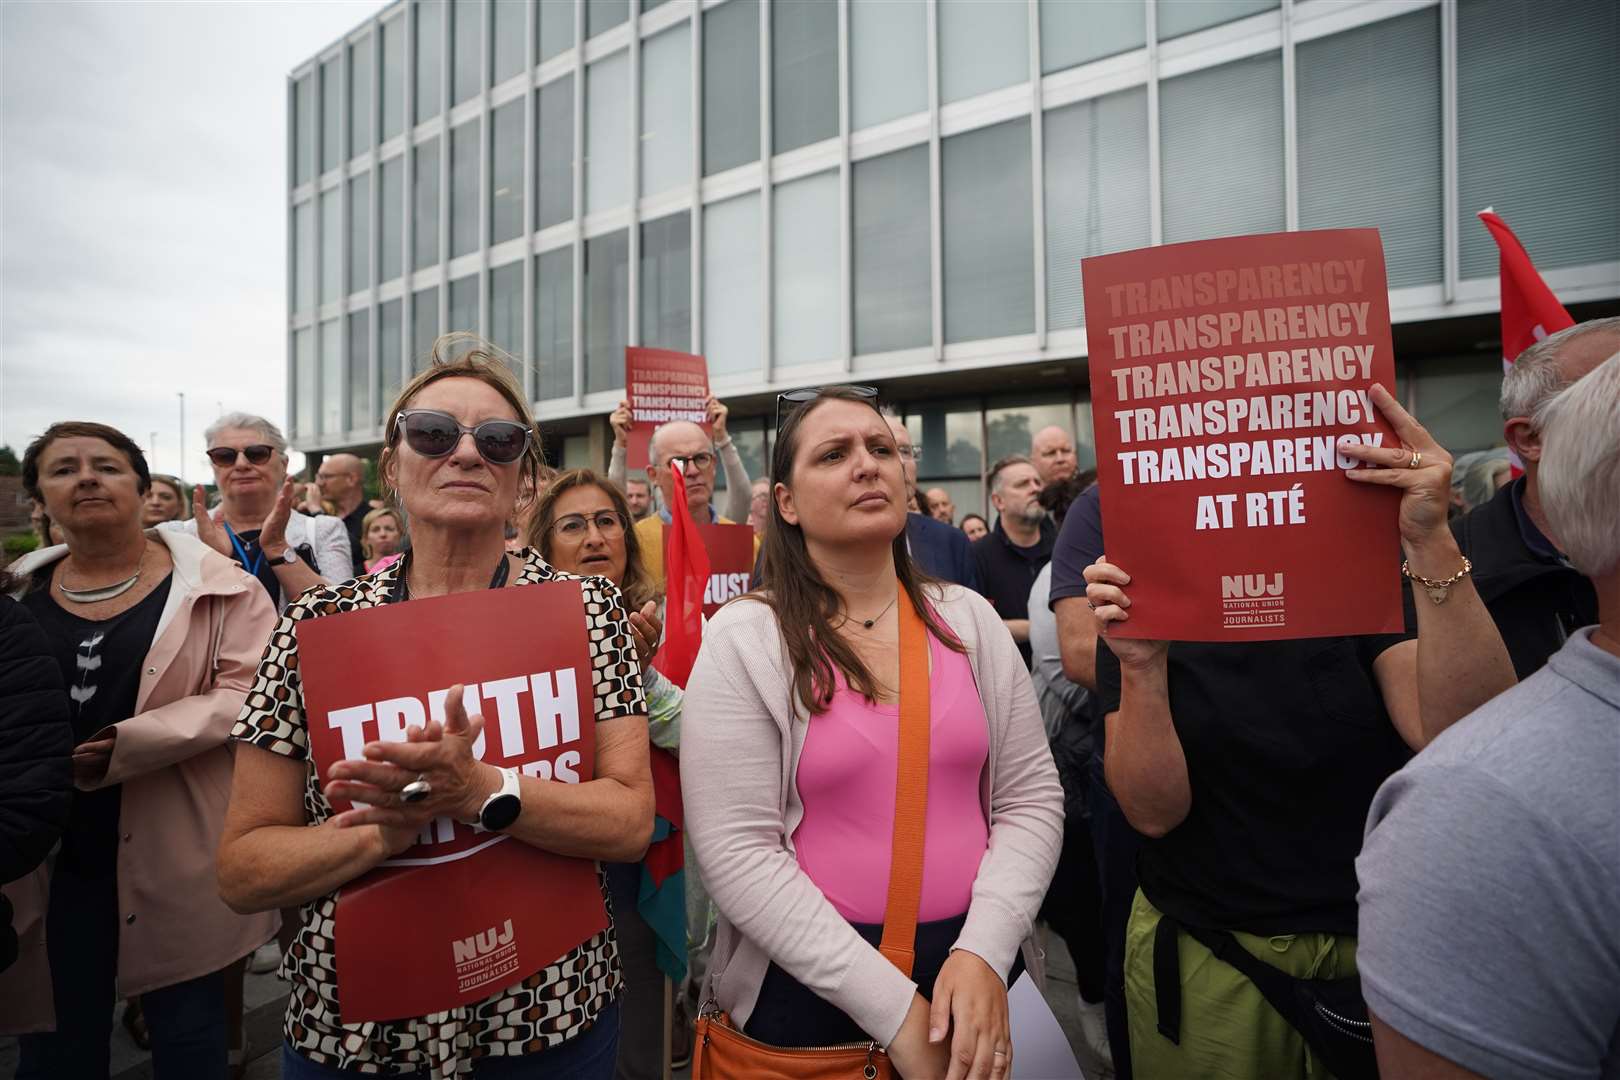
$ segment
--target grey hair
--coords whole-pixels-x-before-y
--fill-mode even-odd
[[[990,468],[988,480],[988,487],[990,494],[994,495],[1000,491],[1003,485],[1003,475],[1005,470],[1012,466],[1021,464],[1033,467],[1033,463],[1026,455],[1012,454],[997,460]]]
[[[287,449],[287,443],[280,429],[270,421],[260,416],[237,411],[233,411],[222,415],[205,429],[204,435],[206,444],[212,445],[219,434],[227,429],[245,429],[257,432],[262,439],[285,457]]]
[[[1533,420],[1543,434],[1541,463],[1538,475],[1541,503],[1557,545],[1580,572],[1592,579],[1620,569],[1620,528],[1616,528],[1616,507],[1620,507],[1620,351],[1542,405]]]
[[[692,421],[678,420],[671,420],[658,425],[651,434],[648,446],[648,454],[650,463],[655,466],[663,464],[658,448],[658,438],[671,424],[693,423]],[[709,444],[710,453],[714,453],[714,445],[711,437]]]
[[[1592,333],[1610,332],[1620,337],[1620,316],[1595,319],[1574,325],[1551,335],[1524,350],[1505,372],[1500,399],[1500,409],[1504,420],[1520,417],[1533,417],[1545,401],[1571,384],[1557,363],[1557,356],[1563,347],[1572,341]]]

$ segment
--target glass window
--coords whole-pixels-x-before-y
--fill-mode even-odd
[[[369,150],[372,144],[372,133],[373,38],[367,35],[353,44],[349,51],[349,156],[355,156]]]
[[[523,227],[524,185],[523,156],[524,101],[518,98],[494,110],[491,121],[492,153],[490,207],[490,243],[495,244],[521,236]]]
[[[351,292],[369,287],[371,283],[370,266],[371,259],[370,226],[371,209],[370,202],[370,173],[359,173],[350,178],[348,189],[349,193],[348,280],[347,291]]]
[[[344,383],[341,325],[341,321],[335,318],[320,324],[321,374],[320,430],[324,435],[341,431],[343,412],[342,398]]]
[[[733,0],[703,13],[703,175],[712,175],[759,159],[761,89],[759,63],[759,0]]]
[[[402,233],[403,229],[403,190],[404,156],[400,155],[385,161],[379,170],[379,199],[380,241],[378,281],[387,281],[399,277],[403,271]]]
[[[987,467],[1002,458],[1011,455],[1031,455],[1033,435],[1049,426],[1056,426],[1072,434],[1073,414],[1068,394],[1045,395],[999,406],[993,403],[985,411],[986,455]]]
[[[1151,242],[1146,87],[1138,87],[1045,112],[1044,124],[1047,322],[1049,330],[1072,329],[1084,323],[1081,262],[1084,257],[1147,246]]]
[[[689,22],[682,23],[645,41],[642,46],[641,119],[641,162],[640,195],[647,196],[691,184],[691,32]]]
[[[1029,77],[1028,9],[1025,5],[996,0],[939,0],[938,7],[942,103],[949,103],[1026,81]]]
[[[838,104],[837,5],[823,0],[776,0],[771,9],[772,61],[772,128],[773,152],[781,153],[838,135]]]
[[[537,24],[539,61],[544,61],[574,47],[575,29],[575,6],[572,0],[540,0]]]
[[[341,95],[340,60],[335,58],[322,64],[320,68],[321,95],[321,170],[325,172],[337,167],[342,162]]]
[[[301,184],[310,180],[312,173],[312,146],[313,132],[312,89],[313,75],[306,75],[295,82],[293,88],[293,142],[294,184]]]
[[[477,95],[482,90],[483,16],[486,0],[454,0],[452,11],[453,16],[452,35],[452,104],[458,104]]]
[[[306,328],[294,332],[294,401],[295,405],[294,428],[298,435],[307,436],[315,434],[319,391],[317,375],[317,363],[313,329]]]
[[[405,28],[402,16],[381,24],[381,138],[387,139],[399,134],[404,128],[404,42]]]
[[[890,154],[857,162],[853,165],[853,257],[854,337],[856,353],[873,353],[929,344],[932,339],[929,165],[928,146],[920,145]]]
[[[342,293],[342,260],[343,234],[341,226],[341,190],[336,188],[321,193],[320,198],[320,299],[323,304],[337,300]]]
[[[439,114],[442,110],[444,51],[444,0],[417,0],[415,8],[415,50],[416,56],[415,79],[415,122],[419,123]]]
[[[347,368],[348,372],[348,402],[343,426],[347,431],[371,427],[375,422],[372,413],[371,392],[370,331],[370,308],[364,308],[348,316]]]
[[[439,236],[440,138],[436,136],[416,146],[413,150],[414,211],[413,216],[413,269],[421,269],[439,262]]]
[[[486,335],[488,340],[516,358],[523,354],[523,263],[519,261],[492,269],[489,276],[489,324]],[[520,361],[514,368],[527,393],[527,380]]]
[[[840,315],[840,243],[843,232],[840,212],[838,172],[830,171],[776,186],[773,228],[773,313],[773,357],[777,367],[837,359],[842,353],[842,328]]]
[[[738,420],[728,420],[728,430],[746,472],[754,480],[766,478],[768,468],[763,417]],[[716,491],[726,490],[725,470],[723,466],[716,469]]]
[[[1435,283],[1442,280],[1440,9],[1433,8],[1307,42],[1298,46],[1297,85],[1298,121],[1299,223],[1302,229],[1372,226],[1380,229],[1390,287]]]
[[[1163,240],[1167,243],[1282,230],[1285,226],[1283,162],[1283,116],[1281,59],[1274,53],[1195,72],[1163,82],[1160,91],[1163,216]]]
[[[478,278],[475,274],[450,282],[448,299],[449,303],[447,333],[466,332],[477,335],[481,333],[479,318]]]
[[[981,412],[976,402],[947,402],[928,403],[907,408],[906,427],[920,455],[917,472],[918,488],[923,491],[936,486],[946,488],[959,514],[983,512],[985,502],[982,481],[984,467]]]
[[[573,119],[573,76],[569,75],[543,86],[539,91],[536,105],[537,219],[537,228],[544,228],[573,218],[573,164],[574,160]]]
[[[628,342],[628,234],[625,229],[585,241],[583,313],[585,340],[585,392],[590,393],[624,387],[624,349]]]
[[[690,213],[683,211],[640,225],[640,291],[639,338],[642,345],[686,352],[691,350],[691,268]]]
[[[706,207],[703,217],[703,350],[711,376],[763,371],[762,343],[763,285],[765,270],[762,259],[759,193],[751,193]]]
[[[1502,375],[1501,360],[1493,355],[1476,355],[1456,358],[1427,358],[1407,368],[1412,377],[1411,393],[1415,415],[1434,438],[1454,454],[1502,445],[1502,421],[1499,409]]]
[[[535,256],[535,294],[534,341],[531,359],[538,368],[537,396],[541,401],[573,396],[573,292],[572,247],[564,247]]]
[[[294,207],[292,223],[293,235],[294,291],[294,310],[298,312],[310,311],[314,302],[314,227],[312,202],[306,201]]]
[[[380,304],[378,311],[378,346],[379,408],[389,408],[402,387],[403,360],[402,315],[403,300],[397,299]]]
[[[927,23],[924,0],[849,0],[849,44],[852,75],[852,124],[857,130],[928,109]]]
[[[476,118],[451,130],[451,149],[450,256],[455,257],[476,251],[480,247],[479,224],[479,186],[480,120]]]
[[[1029,119],[1021,118],[947,138],[942,143],[944,332],[946,342],[978,340],[1034,331],[1034,258],[1032,174]]]
[[[1049,73],[1146,46],[1145,0],[1090,0],[1086,3],[1077,3],[1072,0],[1040,0],[1039,8],[1041,24],[1041,60],[1043,73]]]
[[[587,37],[593,37],[626,21],[629,16],[628,0],[586,0],[587,10]]]
[[[492,84],[497,85],[522,72],[525,64],[525,48],[528,0],[493,0],[491,11],[493,20],[493,71]]]
[[[630,88],[629,53],[626,48],[589,67],[586,81],[585,196],[586,212],[591,213],[623,205],[628,202],[630,193],[628,144],[629,108],[628,96]]]
[[[438,286],[432,286],[415,292],[412,299],[412,368],[416,373],[425,370],[431,363],[434,344],[439,335]]]
[[[1161,41],[1229,22],[1261,12],[1276,9],[1280,0],[1157,0],[1157,36]]]
[[[1464,278],[1497,276],[1498,249],[1474,213],[1490,205],[1508,221],[1541,270],[1620,259],[1620,70],[1620,7],[1608,0],[1583,0],[1558,4],[1553,18],[1547,5],[1516,0],[1459,3],[1457,21],[1458,199],[1461,273]]]
[[[640,7],[642,12],[650,11],[657,7],[661,6],[669,0],[641,0]]]

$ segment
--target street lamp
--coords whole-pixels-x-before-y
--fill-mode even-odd
[[[176,476],[184,482],[185,448],[185,393],[177,392],[179,403],[179,418],[180,422],[179,435],[179,446],[180,460]]]

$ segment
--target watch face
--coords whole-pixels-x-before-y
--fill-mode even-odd
[[[515,794],[501,794],[492,798],[484,808],[480,817],[480,823],[486,830],[493,831],[503,830],[515,822],[521,812],[521,799]]]

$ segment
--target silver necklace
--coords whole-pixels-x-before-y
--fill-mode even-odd
[[[138,567],[135,574],[125,580],[105,586],[89,589],[77,590],[68,588],[64,582],[59,582],[58,587],[62,594],[71,602],[82,604],[89,604],[108,600],[121,595],[131,589],[141,577],[141,571]]]

